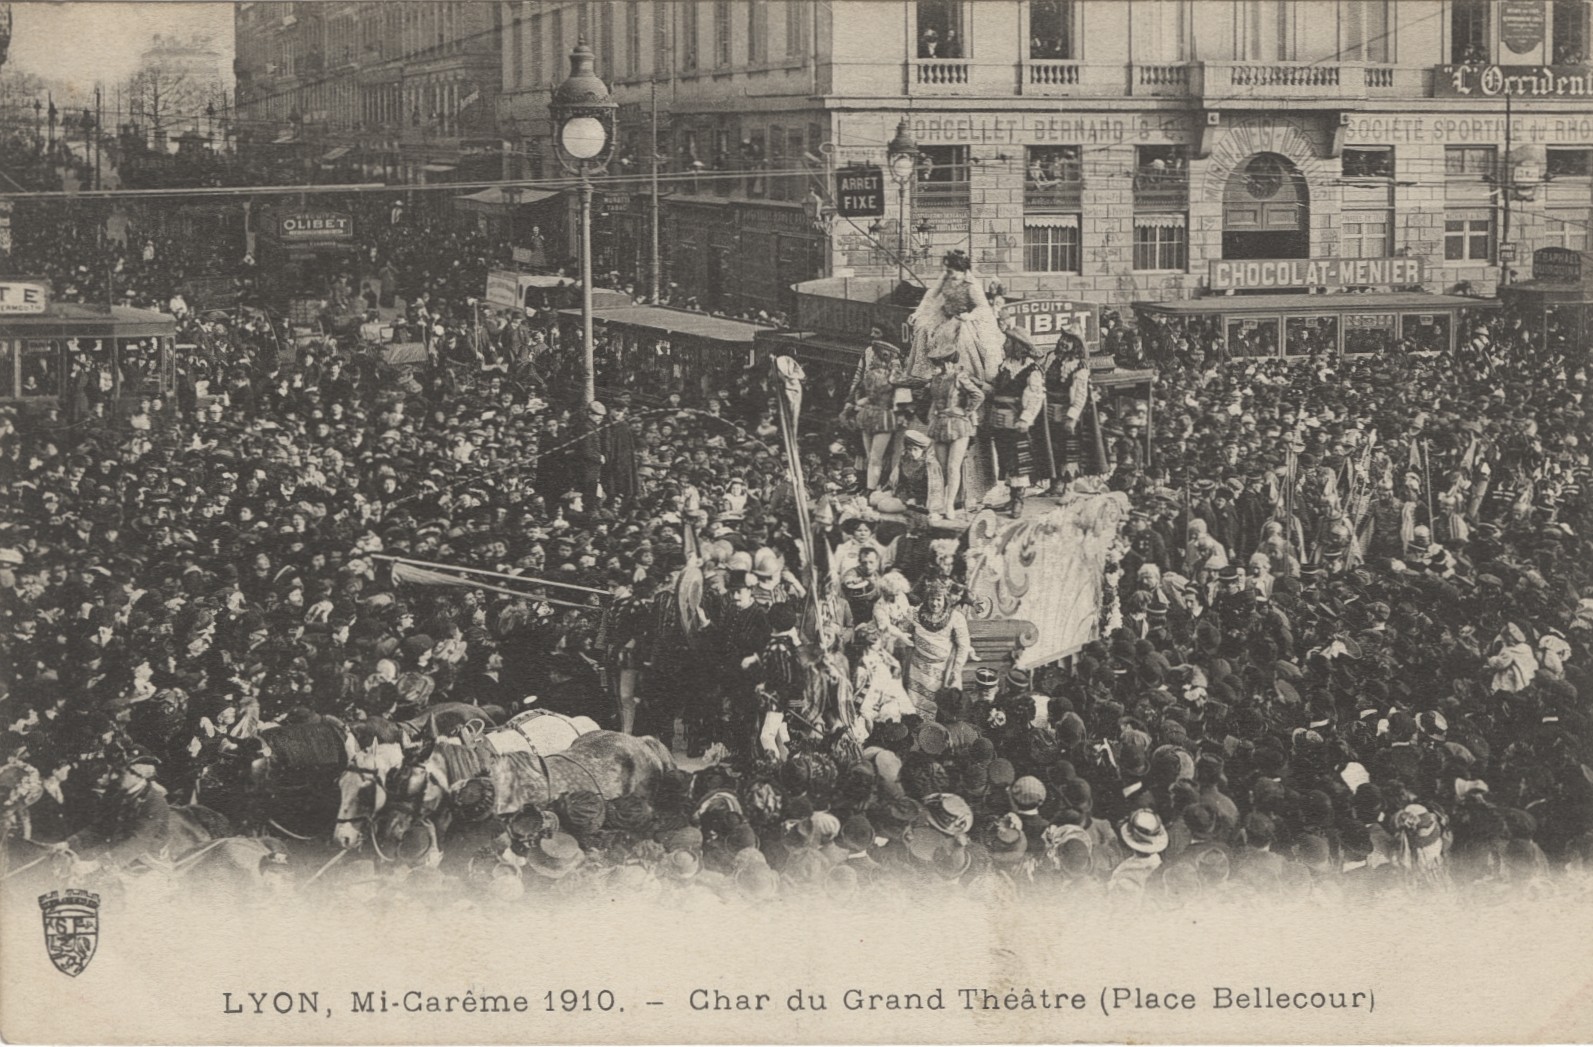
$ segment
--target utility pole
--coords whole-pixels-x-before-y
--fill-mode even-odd
[[[95,122],[94,143],[94,187],[96,191],[102,189],[101,162],[101,144],[103,137],[103,102],[101,85],[96,82],[95,91]]]
[[[1513,114],[1511,94],[1505,93],[1506,128],[1502,186],[1503,202],[1500,243],[1500,286],[1507,286],[1510,281],[1510,263],[1505,260],[1506,249],[1510,244],[1512,200],[1515,193],[1515,173],[1512,153],[1513,141]]]
[[[660,205],[658,123],[657,72],[656,67],[651,80],[651,168],[650,189],[651,203],[650,210],[651,257],[650,271],[652,304],[660,303],[661,285]]]

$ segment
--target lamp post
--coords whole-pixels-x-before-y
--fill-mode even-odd
[[[617,106],[608,87],[595,73],[593,52],[582,37],[570,54],[571,74],[553,91],[549,106],[554,128],[555,153],[565,170],[579,177],[584,387],[584,398],[589,403],[595,399],[595,372],[592,309],[591,210],[593,191],[590,175],[605,171],[613,150],[613,130]]]
[[[907,221],[906,201],[907,189],[914,177],[918,160],[918,147],[910,132],[908,120],[905,116],[899,122],[895,135],[887,145],[887,157],[891,175],[898,187],[898,288],[905,282],[906,225]]]

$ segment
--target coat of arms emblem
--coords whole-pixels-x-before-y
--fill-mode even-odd
[[[75,977],[82,973],[95,955],[98,940],[100,895],[74,888],[63,891],[53,891],[40,896],[46,948],[53,965],[64,974]]]

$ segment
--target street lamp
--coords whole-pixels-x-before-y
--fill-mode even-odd
[[[906,224],[907,220],[906,203],[907,190],[915,175],[919,153],[917,144],[911,135],[907,118],[903,116],[899,122],[895,136],[887,145],[887,157],[891,175],[898,187],[898,288],[905,282]]]
[[[582,37],[570,55],[571,73],[553,92],[549,106],[554,128],[555,152],[565,171],[579,176],[584,387],[584,397],[588,403],[595,399],[595,371],[592,310],[592,256],[591,241],[592,173],[603,173],[613,150],[615,114],[617,107],[608,87],[595,73],[593,52]]]

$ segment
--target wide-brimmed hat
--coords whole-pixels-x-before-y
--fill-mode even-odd
[[[556,832],[539,840],[536,846],[529,849],[527,855],[528,865],[540,875],[552,879],[561,879],[584,863],[586,855],[574,837],[562,832]]]
[[[1021,821],[1016,814],[1008,813],[998,820],[988,842],[988,848],[994,861],[1005,864],[1021,861],[1026,855],[1028,847],[1027,837],[1023,830]]]
[[[948,836],[957,836],[966,833],[973,825],[973,816],[970,807],[962,797],[952,793],[937,793],[926,797],[924,803],[928,824],[938,832]]]
[[[1131,849],[1142,854],[1157,854],[1164,850],[1168,843],[1168,834],[1160,818],[1154,811],[1147,809],[1138,809],[1132,813],[1120,828],[1119,834],[1124,843]]]

